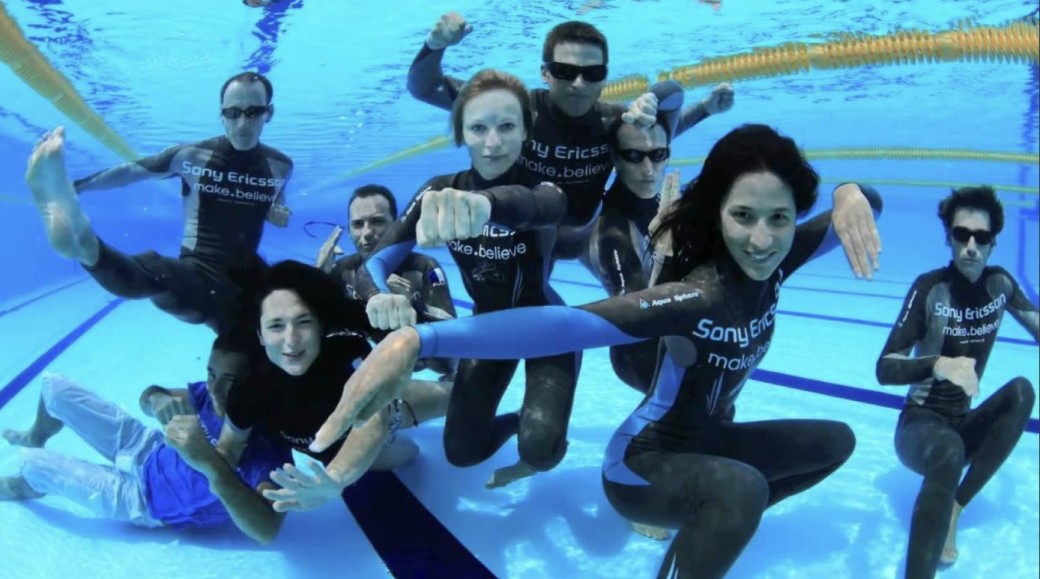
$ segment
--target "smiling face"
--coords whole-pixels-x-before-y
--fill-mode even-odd
[[[580,74],[571,80],[557,78],[551,73],[547,64],[542,64],[542,77],[548,88],[550,101],[567,115],[574,117],[580,117],[589,111],[599,98],[606,80],[591,82]],[[603,50],[595,44],[564,42],[553,47],[553,62],[583,67],[605,64]]]
[[[980,243],[978,237],[988,236],[991,231],[991,221],[988,211],[972,208],[961,208],[955,212],[951,225],[951,231],[947,233],[947,243],[951,248],[953,264],[969,281],[974,282],[980,277],[986,265],[995,244],[995,239],[988,243]],[[969,235],[966,240],[959,240],[955,237],[955,233],[962,237]]]
[[[302,301],[297,293],[291,290],[279,289],[270,293],[262,302],[259,334],[261,343],[269,360],[288,374],[295,376],[303,375],[309,369],[320,353],[322,333],[318,320]]]
[[[749,278],[758,281],[763,281],[769,278],[789,252],[793,242],[795,230],[796,209],[791,189],[772,172],[757,172],[741,175],[723,200],[720,220],[722,237],[726,247],[733,259]]]
[[[526,135],[524,130],[522,105],[514,94],[504,89],[495,89],[471,98],[462,109],[462,137],[470,155],[472,166],[483,179],[491,180],[507,172],[519,158]]]

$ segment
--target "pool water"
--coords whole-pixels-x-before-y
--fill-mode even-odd
[[[429,176],[466,168],[464,152],[443,148],[371,170],[359,169],[447,132],[446,114],[410,99],[403,87],[407,68],[432,23],[445,9],[457,10],[474,23],[474,32],[444,58],[447,71],[462,77],[485,66],[501,67],[540,87],[536,58],[545,32],[558,21],[579,17],[600,27],[611,41],[611,78],[642,74],[791,41],[824,42],[840,31],[879,34],[910,28],[940,31],[961,20],[998,25],[1037,10],[1029,1],[849,3],[823,4],[801,0],[709,4],[690,0],[551,2],[491,0],[432,3],[404,0],[382,9],[325,0],[294,0],[255,10],[235,2],[158,3],[12,0],[3,3],[31,40],[108,124],[142,154],[218,134],[217,90],[225,78],[244,69],[263,70],[275,84],[276,113],[263,139],[293,157],[296,167],[288,197],[295,219],[287,230],[268,229],[261,250],[270,259],[312,259],[328,227],[314,226],[315,239],[301,227],[307,221],[344,222],[347,192],[368,181],[389,185],[403,205]],[[567,457],[555,470],[495,491],[483,488],[492,471],[517,460],[511,442],[485,464],[463,470],[447,465],[441,445],[442,423],[435,421],[409,433],[423,450],[416,463],[362,482],[341,502],[289,517],[276,543],[259,548],[233,527],[209,531],[146,530],[91,518],[59,498],[0,504],[0,577],[377,577],[388,576],[610,577],[653,577],[668,544],[634,535],[603,497],[599,468],[607,440],[641,398],[614,378],[605,349],[586,352],[571,424]],[[785,284],[772,349],[738,401],[738,420],[825,418],[845,420],[857,434],[857,448],[849,462],[820,485],[769,510],[730,577],[897,577],[902,573],[910,516],[921,478],[898,463],[891,440],[898,412],[890,406],[906,390],[877,386],[873,366],[912,279],[950,259],[934,209],[953,183],[993,183],[1004,202],[1007,224],[991,261],[1011,271],[1035,304],[1038,284],[1037,162],[896,158],[816,160],[827,190],[845,179],[877,184],[884,197],[882,268],[873,282],[854,281],[839,251],[812,262]],[[0,196],[6,218],[0,241],[0,428],[25,428],[33,418],[43,371],[65,373],[138,415],[137,396],[149,383],[176,387],[202,378],[212,334],[206,329],[177,322],[145,302],[116,300],[75,266],[51,252],[23,181],[24,161],[40,133],[60,123],[68,127],[70,172],[79,177],[120,161],[4,67],[0,67]],[[738,81],[734,110],[706,121],[673,143],[673,163],[690,179],[710,144],[741,122],[764,122],[777,126],[809,150],[849,147],[948,149],[1037,155],[1039,73],[1034,62],[982,61],[862,67]],[[965,512],[959,528],[960,560],[941,577],[1030,578],[1040,575],[1040,458],[1034,406],[1030,428],[1004,466]],[[176,183],[166,181],[84,195],[83,205],[101,236],[124,251],[176,252],[182,221]],[[1038,349],[1027,333],[1008,316],[982,382],[983,397],[1018,374],[1040,384]],[[577,264],[561,263],[552,283],[570,305],[606,296]],[[47,447],[91,460],[100,459],[78,438],[63,432]],[[455,299],[469,301],[446,251],[430,250],[446,268]],[[0,441],[0,475],[17,470],[19,450]],[[523,385],[513,383],[501,409],[519,408]],[[706,95],[704,87],[687,90],[687,103]]]

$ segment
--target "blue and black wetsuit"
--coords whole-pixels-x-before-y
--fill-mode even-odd
[[[613,164],[610,156],[607,129],[628,107],[600,101],[581,117],[569,116],[551,103],[546,89],[535,89],[530,92],[534,123],[520,157],[520,164],[530,182],[552,181],[566,192],[568,202],[564,226],[579,226],[590,222],[599,208]],[[441,63],[445,50],[431,50],[425,43],[411,65],[408,76],[408,90],[414,98],[449,111],[463,84],[462,80],[443,74]],[[672,107],[676,100],[681,107],[683,88],[672,80],[654,85],[651,89],[658,96],[660,108]],[[677,135],[709,116],[704,107],[698,106],[682,112],[672,136]]]
[[[697,266],[682,279],[584,306],[527,308],[417,327],[421,341],[420,356],[467,354],[484,358],[551,355],[563,351],[631,343],[660,337],[663,345],[653,384],[643,402],[612,436],[604,459],[603,481],[607,497],[620,514],[638,523],[679,528],[662,569],[662,576],[674,568],[680,577],[721,577],[750,540],[766,507],[815,485],[840,467],[853,451],[856,438],[845,423],[825,420],[778,420],[748,423],[734,423],[735,402],[746,380],[768,351],[772,337],[781,283],[807,261],[839,244],[828,211],[798,226],[791,250],[771,277],[762,282],[749,279],[727,253]],[[861,187],[877,212],[881,198],[869,187]],[[508,341],[499,337],[508,331]]]
[[[358,291],[365,300],[380,292],[390,292],[385,280],[415,245],[415,228],[420,217],[423,193],[448,187],[483,194],[492,202],[491,218],[480,237],[448,241],[448,249],[458,265],[465,286],[474,303],[474,313],[489,312],[524,306],[560,303],[547,284],[550,253],[555,233],[553,227],[564,215],[566,200],[558,187],[545,183],[530,189],[522,183],[519,167],[515,167],[492,182],[484,180],[473,170],[432,178],[419,192],[399,219],[392,225],[356,276]],[[522,461],[538,470],[548,470],[560,462],[566,450],[566,435],[580,363],[580,353],[561,353],[548,357],[526,357],[526,395],[520,416],[509,414],[496,418],[497,407],[517,367],[518,360],[495,361],[471,359],[465,352],[453,357],[461,358],[452,390],[444,433],[446,456],[453,465],[470,466],[485,461],[515,432]]]
[[[1037,307],[1027,299],[1011,275],[1001,267],[986,267],[978,280],[972,283],[952,264],[922,275],[913,284],[877,364],[877,377],[880,384],[911,384],[895,435],[896,452],[904,465],[925,477],[913,511],[906,568],[907,578],[934,577],[947,535],[954,500],[963,507],[976,495],[1001,466],[1018,441],[1029,418],[1035,398],[1033,386],[1021,376],[1004,385],[973,410],[963,389],[947,380],[936,380],[932,371],[939,357],[968,357],[975,360],[975,372],[981,380],[1005,310],[1010,313],[1037,339],[1038,333]],[[966,465],[971,465],[966,475],[960,477]]]
[[[418,319],[423,322],[457,318],[455,307],[451,297],[445,273],[434,258],[420,253],[410,252],[393,273],[408,281],[413,289],[411,299],[412,305],[418,314]],[[343,288],[347,297],[354,300],[363,301],[357,289],[356,274],[364,262],[360,254],[352,254],[336,261],[330,274]],[[453,374],[455,370],[455,361],[451,359],[418,360],[415,371],[429,369],[443,376]],[[386,333],[373,329],[369,333],[379,341],[384,337]]]
[[[237,292],[224,273],[229,263],[255,254],[262,235],[264,222],[272,206],[282,193],[292,171],[292,161],[277,150],[262,144],[247,151],[237,151],[224,136],[191,144],[174,146],[156,155],[135,161],[136,165],[158,176],[179,177],[181,181],[185,223],[179,259],[168,258],[151,251],[128,257],[101,240],[98,264],[86,269],[105,289],[118,296],[130,298],[149,298],[161,309],[185,321],[215,325],[226,308],[226,304]],[[77,180],[74,184],[77,190],[89,187],[93,181],[105,178],[106,173],[123,170],[117,167]]]
[[[620,179],[616,179],[606,194],[601,213],[582,236],[579,259],[603,286],[611,297],[648,288],[651,256],[648,251],[649,225],[658,210],[659,198],[642,199],[631,191]],[[644,393],[649,389],[657,361],[658,339],[610,347],[610,357],[613,368],[618,377],[628,385]]]

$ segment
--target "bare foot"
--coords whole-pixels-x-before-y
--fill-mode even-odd
[[[954,564],[959,556],[959,552],[956,546],[956,536],[959,517],[963,509],[961,505],[955,501],[953,507],[951,514],[951,519],[947,537],[943,550],[940,557],[940,564],[946,566]]]
[[[21,500],[38,498],[44,495],[32,489],[21,475],[16,475],[12,476],[0,477],[0,500]]]
[[[49,242],[58,253],[68,258],[76,259],[89,266],[98,261],[98,240],[81,208],[75,191],[66,171],[63,151],[64,127],[59,127],[40,138],[31,155],[25,178],[44,223]]]
[[[671,536],[671,531],[666,528],[653,526],[635,522],[633,521],[628,521],[633,531],[638,534],[656,540],[668,540]]]
[[[520,460],[516,464],[496,470],[485,485],[487,489],[492,489],[504,487],[518,480],[529,477],[538,472]]]
[[[43,442],[39,441],[34,435],[32,429],[23,431],[11,429],[7,429],[2,432],[2,437],[12,445],[33,448],[39,448],[43,447]]]

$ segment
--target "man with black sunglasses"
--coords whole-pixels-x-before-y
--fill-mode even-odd
[[[604,189],[613,165],[607,141],[607,129],[616,118],[646,127],[654,123],[658,107],[682,94],[682,88],[675,83],[658,84],[627,107],[598,101],[607,77],[608,48],[605,36],[592,25],[577,21],[568,21],[553,27],[544,41],[542,59],[542,79],[549,88],[531,90],[534,124],[520,158],[520,165],[533,182],[549,181],[562,186],[569,200],[564,225],[572,227],[588,224],[600,206]],[[415,98],[450,111],[462,84],[462,80],[442,74],[441,62],[446,48],[461,41],[473,28],[458,13],[447,13],[438,20],[412,64],[408,75],[408,90]],[[733,90],[727,85],[719,85],[708,99],[683,111],[674,135],[679,134],[712,114],[728,110],[733,105]],[[566,237],[569,232],[561,230],[561,236]]]
[[[905,576],[912,579],[934,577],[939,564],[951,564],[957,559],[956,532],[960,513],[1009,456],[1029,419],[1036,396],[1027,378],[1015,377],[972,410],[970,401],[979,395],[979,384],[1006,310],[1037,340],[1040,327],[1037,308],[1024,294],[1011,274],[1003,268],[986,266],[1004,222],[1003,208],[991,187],[969,187],[956,190],[939,204],[939,213],[953,257],[949,265],[916,278],[877,363],[877,380],[884,385],[911,385],[896,430],[895,445],[898,456],[905,466],[925,477],[912,514]]]
[[[220,115],[226,134],[195,143],[173,146],[158,154],[111,168],[71,183],[65,173],[63,127],[45,135],[34,149],[26,177],[45,223],[50,244],[63,256],[77,260],[105,289],[123,298],[149,298],[157,307],[188,323],[204,323],[215,329],[235,289],[226,276],[228,264],[256,253],[266,220],[279,227],[286,227],[290,214],[282,196],[293,167],[291,158],[259,141],[263,128],[273,115],[273,87],[268,79],[256,73],[242,73],[227,80],[220,91],[221,104]],[[80,206],[77,194],[89,190],[119,188],[144,180],[179,177],[186,221],[178,259],[163,256],[151,251],[129,257],[99,239]]]

